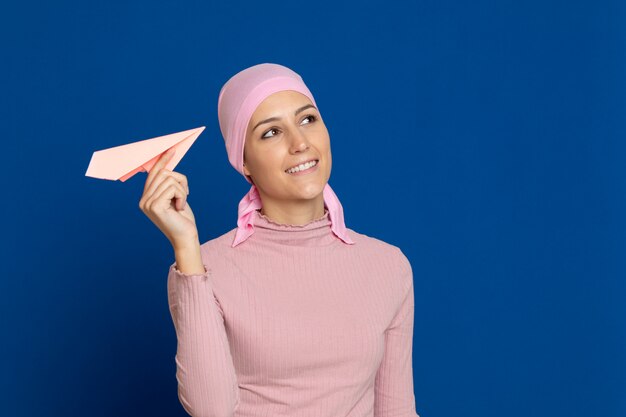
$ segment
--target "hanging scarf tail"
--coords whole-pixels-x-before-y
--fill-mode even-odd
[[[238,207],[238,211],[237,230],[232,245],[234,247],[243,242],[254,233],[254,229],[253,218],[254,212],[262,207],[261,198],[255,185],[253,184],[248,192],[240,201]],[[350,237],[344,222],[343,208],[338,198],[328,183],[324,186],[323,195],[325,205],[329,212],[329,216],[331,221],[331,230],[335,235],[347,244],[354,244],[354,242]]]

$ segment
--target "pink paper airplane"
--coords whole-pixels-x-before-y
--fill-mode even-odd
[[[94,178],[125,181],[139,172],[149,172],[162,154],[172,147],[176,149],[175,153],[164,168],[172,171],[206,127],[202,126],[197,128],[127,144],[94,152],[85,175]]]

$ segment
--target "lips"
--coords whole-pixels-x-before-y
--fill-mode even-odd
[[[286,172],[291,169],[303,164],[305,164],[312,161],[317,161],[319,164],[319,160],[314,158],[299,163],[295,165],[284,170]]]

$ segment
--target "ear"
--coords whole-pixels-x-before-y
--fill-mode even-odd
[[[244,174],[247,176],[250,176],[251,175],[250,172],[246,166],[244,162],[243,167]]]

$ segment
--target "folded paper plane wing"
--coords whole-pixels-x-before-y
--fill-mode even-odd
[[[173,170],[205,128],[205,126],[197,128],[127,144],[94,152],[85,175],[94,178],[125,181],[139,172],[149,172],[162,154],[173,147],[177,150],[165,167],[169,170]]]

